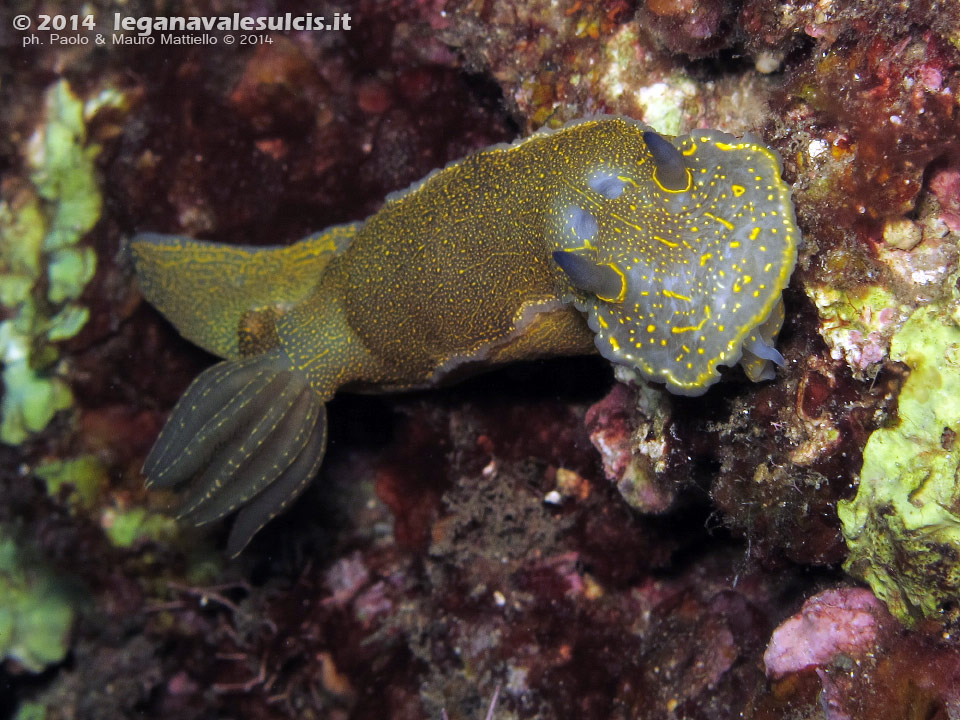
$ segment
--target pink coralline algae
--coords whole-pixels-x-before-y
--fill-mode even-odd
[[[960,718],[960,655],[949,632],[909,632],[893,618],[879,599],[866,589],[846,587],[824,591],[808,599],[799,612],[785,621],[774,631],[764,654],[766,673],[774,689],[773,695],[764,699],[768,712],[755,717],[783,717],[783,707],[819,707],[819,716],[829,720],[902,720],[906,718]],[[776,696],[779,709],[770,701]]]
[[[634,427],[632,401],[632,397],[626,385],[617,384],[603,400],[591,406],[586,415],[586,424],[590,433],[590,440],[600,454],[605,474],[609,480],[617,481],[624,475],[633,458],[631,439]]]
[[[606,397],[589,408],[585,420],[591,442],[600,454],[605,475],[609,481],[616,483],[619,492],[631,506],[643,512],[660,513],[669,509],[676,498],[676,486],[664,477],[668,449],[662,428],[665,421],[665,412],[660,395],[649,393],[637,395],[626,384],[617,384]]]
[[[787,620],[775,630],[763,657],[768,677],[778,678],[790,673],[829,664],[837,655],[842,654],[855,658],[869,652],[876,642],[880,626],[890,617],[883,603],[868,590],[859,588],[839,588],[825,591],[807,600],[798,613]]]
[[[929,186],[939,202],[941,213],[940,218],[950,231],[960,232],[960,168],[948,168],[936,172],[930,179]]]

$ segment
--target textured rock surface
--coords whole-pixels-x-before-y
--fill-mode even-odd
[[[936,479],[918,490],[953,528],[955,416],[936,393],[952,386],[960,203],[960,6],[953,3],[660,0],[556,3],[450,2],[353,3],[351,32],[285,34],[262,46],[16,46],[0,57],[2,217],[22,218],[34,187],[30,138],[47,125],[43,99],[63,79],[84,103],[84,147],[100,147],[93,170],[103,208],[78,242],[96,254],[96,272],[77,302],[90,313],[82,330],[38,353],[31,369],[69,385],[74,405],[18,445],[0,448],[0,530],[37,554],[35,569],[66,583],[73,621],[66,661],[35,677],[36,665],[4,661],[0,713],[45,711],[47,718],[257,717],[401,720],[482,718],[498,685],[497,718],[886,718],[960,716],[955,583],[960,548],[951,534],[930,543],[921,521],[908,538],[883,530],[930,511],[911,503],[920,476]],[[756,133],[780,152],[805,241],[786,300],[786,321],[779,346],[788,363],[773,382],[753,386],[734,372],[701,399],[666,397],[594,358],[514,367],[451,389],[402,397],[339,397],[331,407],[330,456],[319,483],[235,563],[217,553],[223,530],[178,530],[161,514],[169,497],[144,491],[138,470],[169,408],[192,377],[209,362],[140,301],[119,248],[137,230],[187,233],[249,244],[285,243],[323,226],[366,216],[387,194],[473,149],[598,111],[624,113],[671,133],[702,126]],[[181,14],[287,12],[275,3],[184,3]],[[890,448],[916,435],[925,447],[898,472]],[[145,0],[121,10],[145,15],[171,13],[169,5]],[[104,24],[118,7],[97,1],[88,4]],[[27,2],[25,14],[78,10]],[[876,597],[842,573],[870,580]],[[5,378],[5,400],[23,389]],[[6,322],[17,310],[2,297]]]

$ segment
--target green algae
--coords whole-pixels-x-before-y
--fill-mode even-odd
[[[830,347],[832,357],[845,360],[857,378],[867,377],[886,356],[889,339],[909,311],[909,307],[901,305],[895,295],[881,286],[869,284],[853,288],[841,289],[829,284],[816,285],[812,283],[806,287],[807,294],[816,306],[821,320],[819,332]]]
[[[109,483],[106,467],[100,459],[92,455],[83,455],[78,457],[48,461],[33,468],[33,474],[44,482],[48,494],[54,498],[65,492],[67,504],[72,511],[95,511],[106,487]],[[177,535],[176,521],[172,517],[136,507],[108,507],[101,510],[99,521],[112,545],[121,548],[131,548],[143,541],[153,540],[158,541],[169,540]]]
[[[141,507],[133,507],[125,510],[109,510],[105,513],[103,525],[107,536],[114,546],[122,548],[130,548],[142,541],[153,540],[169,540],[177,535],[177,529],[176,520],[165,515],[151,512]]]
[[[898,406],[899,423],[876,430],[866,443],[858,493],[853,500],[839,503],[838,512],[850,554],[846,566],[850,573],[867,581],[896,617],[907,623],[937,616],[960,597],[960,490],[957,479],[960,466],[957,437],[960,430],[960,314],[956,299],[946,307],[932,306],[916,309],[892,340],[890,357],[908,365],[911,372],[901,391]]]
[[[0,529],[0,659],[12,659],[31,672],[41,672],[48,666],[61,662],[67,654],[74,614],[70,596],[60,580],[36,562],[28,562],[21,547]]]
[[[46,707],[40,703],[34,703],[28,702],[21,705],[14,716],[14,720],[44,720],[47,716]]]
[[[0,409],[0,441],[19,445],[33,433],[43,430],[56,413],[72,406],[72,394],[56,366],[58,352],[52,343],[74,336],[88,320],[88,310],[76,302],[96,271],[96,256],[91,248],[78,245],[99,219],[102,201],[96,178],[94,163],[99,148],[87,143],[84,106],[65,81],[59,81],[47,91],[44,120],[28,144],[26,160],[30,180],[0,203],[0,304],[7,318],[0,326],[0,360],[3,364],[4,393]]]
[[[44,249],[50,251],[74,246],[94,225],[100,217],[101,197],[96,181],[94,163],[100,148],[87,145],[82,101],[73,93],[66,81],[59,81],[49,90],[46,97],[46,124],[31,139],[28,151],[28,160],[31,170],[31,179],[40,197],[48,203],[48,225],[44,240]]]
[[[65,486],[69,488],[67,502],[72,509],[94,507],[103,489],[108,485],[107,469],[99,459],[91,455],[86,455],[75,458],[54,460],[40,464],[33,469],[33,474],[45,482],[48,495],[55,498]]]
[[[895,307],[897,303],[896,296],[885,288],[874,285],[857,286],[853,291],[845,293],[834,287],[814,286],[807,292],[817,306],[819,314],[825,326],[840,325],[847,325],[864,322],[864,318],[877,317],[883,309]],[[868,325],[863,325],[857,328],[865,333],[875,329]]]

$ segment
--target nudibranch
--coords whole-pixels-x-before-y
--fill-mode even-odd
[[[363,222],[333,227],[285,247],[253,248],[151,234],[139,234],[130,245],[141,291],[189,340],[225,359],[199,375],[177,404],[143,467],[151,486],[184,489],[180,516],[201,525],[239,510],[227,544],[232,555],[300,493],[322,463],[327,427],[325,404],[337,390],[394,391],[435,385],[503,362],[597,351],[684,396],[701,394],[719,378],[718,366],[741,364],[751,380],[769,379],[783,359],[774,347],[783,318],[781,296],[795,265],[799,233],[777,153],[758,141],[704,129],[670,139],[629,118],[603,116],[481,151],[431,174],[407,190],[388,196],[382,209]]]

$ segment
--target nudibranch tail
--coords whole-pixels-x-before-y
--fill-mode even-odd
[[[237,329],[242,319],[248,312],[262,307],[289,306],[301,301],[313,290],[321,273],[331,259],[346,250],[359,228],[359,224],[348,224],[330,228],[289,246],[267,247],[238,246],[153,233],[142,233],[133,238],[129,246],[140,289],[145,298],[168,318],[185,338],[214,354],[226,358],[241,357]]]
[[[199,525],[221,518],[246,504],[231,535],[231,552],[239,552],[253,534],[303,490],[322,460],[326,433],[325,411],[322,398],[311,388],[307,376],[293,366],[285,352],[280,348],[240,361],[227,360],[206,370],[196,379],[174,409],[143,469],[153,487],[184,488],[178,517]]]

